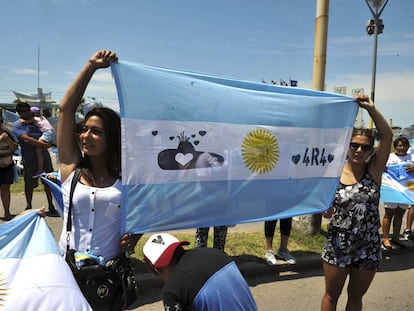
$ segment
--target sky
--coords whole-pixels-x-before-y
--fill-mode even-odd
[[[256,82],[275,80],[297,80],[300,88],[312,88],[315,28],[317,0],[213,0],[205,1],[183,0],[2,0],[0,15],[0,103],[9,103],[16,99],[12,91],[36,93],[38,85],[45,92],[52,92],[52,98],[59,102],[73,79],[92,54],[99,49],[115,50],[121,60]],[[414,7],[414,0],[389,0],[381,16],[385,29],[378,37],[375,95],[376,106],[394,126],[408,127],[414,124]],[[326,91],[333,92],[334,87],[345,86],[350,97],[353,89],[363,88],[366,94],[371,94],[374,37],[367,34],[365,29],[367,22],[373,16],[364,0],[331,0],[329,7],[329,21],[325,81]],[[86,99],[94,97],[105,105],[118,109],[116,89],[109,69],[97,71],[85,93]]]

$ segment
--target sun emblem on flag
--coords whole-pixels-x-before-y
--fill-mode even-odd
[[[5,299],[8,293],[7,284],[6,280],[3,277],[1,273],[0,274],[0,307],[4,307],[4,305]]]
[[[263,129],[255,129],[247,134],[242,144],[242,157],[244,162],[248,169],[255,173],[260,174],[264,174],[269,172],[274,169],[279,159],[279,148],[278,144],[277,139],[270,131]]]

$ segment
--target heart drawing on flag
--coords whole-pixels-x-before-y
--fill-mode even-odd
[[[300,159],[300,155],[298,154],[293,156],[292,155],[292,159],[291,157],[293,163],[296,164],[298,163]]]
[[[331,163],[333,161],[334,157],[334,155],[333,154],[329,154],[328,157],[328,162]]]
[[[175,159],[180,165],[184,166],[191,162],[193,158],[193,154],[189,153],[185,154],[185,155],[182,153],[178,153],[175,155]]]
[[[200,150],[196,150],[195,147],[201,143],[199,139],[194,139],[198,137],[195,133],[188,136],[182,131],[179,136],[176,136],[179,140],[177,148],[170,148],[162,150],[158,155],[158,164],[161,169],[166,170],[176,170],[199,169],[222,166],[224,162],[224,157],[213,152]],[[199,131],[200,136],[208,134],[206,131]],[[168,136],[171,141],[176,138],[173,136]]]

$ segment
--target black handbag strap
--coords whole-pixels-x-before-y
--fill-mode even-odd
[[[66,229],[67,233],[67,250],[68,252],[70,247],[69,244],[70,234],[72,230],[72,217],[73,199],[73,195],[77,182],[80,180],[81,172],[79,168],[76,168],[74,174],[71,184],[69,200],[68,214],[67,219]]]

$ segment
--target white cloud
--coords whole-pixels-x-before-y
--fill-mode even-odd
[[[38,73],[37,69],[25,68],[13,68],[11,69],[12,73],[20,75],[37,75]],[[39,74],[41,75],[45,75],[49,72],[45,71],[40,71]]]

